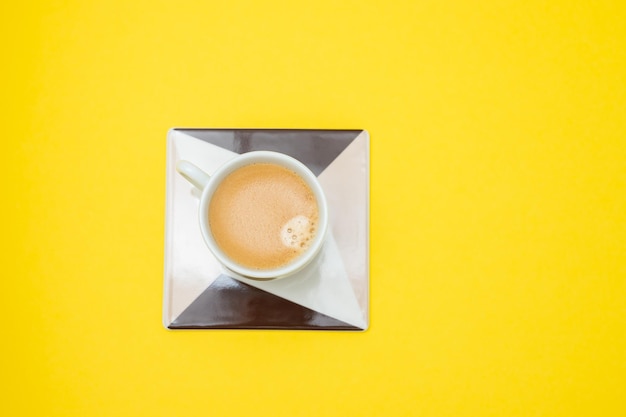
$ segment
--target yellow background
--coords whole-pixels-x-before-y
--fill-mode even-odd
[[[0,11],[2,48],[2,326],[0,415],[81,416],[333,416],[624,416],[626,407],[626,3],[579,1],[278,1],[98,1],[3,2]],[[240,127],[366,128],[371,134],[371,328],[365,333],[234,331],[167,332],[161,325],[166,133],[171,126]]]

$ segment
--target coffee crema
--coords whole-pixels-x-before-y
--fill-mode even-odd
[[[315,237],[319,213],[318,205],[313,191],[297,173],[284,167],[270,163],[254,163],[237,169],[231,173],[219,184],[210,201],[208,213],[211,232],[217,244],[224,253],[235,262],[245,267],[258,270],[278,268],[287,265],[307,249]]]

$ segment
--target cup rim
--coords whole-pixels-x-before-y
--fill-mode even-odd
[[[198,213],[201,231],[205,243],[219,262],[229,270],[246,278],[269,279],[284,278],[301,270],[318,254],[324,242],[328,227],[328,208],[326,198],[322,188],[315,174],[299,160],[288,155],[272,151],[251,151],[234,157],[219,167],[215,172],[211,174],[208,182],[202,191]],[[274,163],[290,169],[300,176],[312,190],[318,203],[319,219],[318,230],[309,248],[289,263],[278,268],[268,269],[255,269],[242,266],[229,258],[216,243],[211,233],[208,218],[208,208],[212,195],[225,177],[235,170],[250,164],[263,162]]]

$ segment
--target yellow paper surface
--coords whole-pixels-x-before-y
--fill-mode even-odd
[[[624,416],[626,408],[626,5],[617,1],[358,1],[273,1],[90,1],[5,2],[0,8],[2,53],[2,291],[2,325],[0,414],[10,416],[352,416]],[[371,136],[371,328],[364,333],[235,331],[168,332],[161,326],[166,132],[171,127],[367,128]]]

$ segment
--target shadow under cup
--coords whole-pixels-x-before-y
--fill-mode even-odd
[[[203,184],[199,210],[199,223],[205,243],[219,262],[229,271],[246,278],[268,280],[287,277],[301,270],[313,260],[322,247],[328,227],[328,207],[324,193],[315,175],[301,162],[289,156],[280,153],[267,151],[253,151],[238,156],[223,164],[213,175],[205,177],[204,181],[195,178],[191,179],[180,170],[181,174],[197,186]],[[248,165],[261,163],[274,164],[285,168],[296,173],[307,185],[312,192],[316,200],[318,208],[318,220],[315,234],[307,249],[286,264],[272,269],[257,269],[244,266],[234,261],[220,248],[212,234],[209,219],[209,205],[214,194],[226,177],[235,171]],[[201,184],[196,185],[193,180],[197,180]]]

